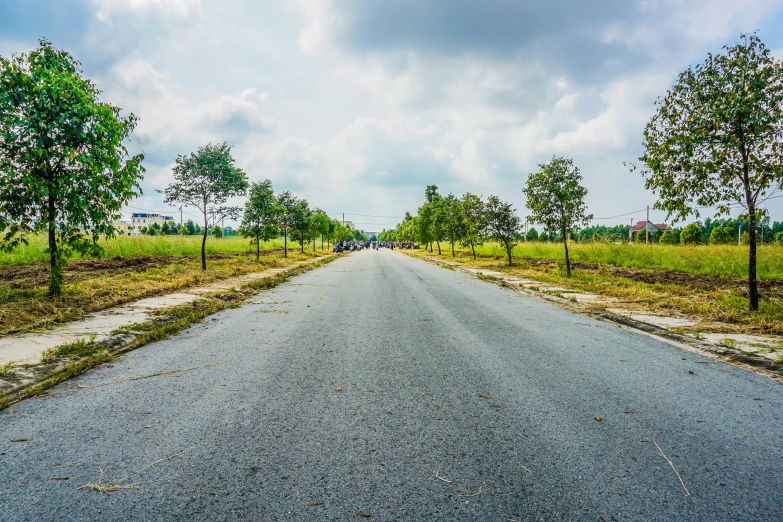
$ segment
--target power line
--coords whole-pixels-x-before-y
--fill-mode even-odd
[[[619,218],[647,210],[644,208],[642,209],[614,216],[607,217],[591,218],[594,220],[601,220]]]
[[[381,216],[371,215],[357,214],[345,212],[344,214],[347,215],[351,216],[370,217],[378,218],[393,219],[403,219],[406,217],[404,216]]]

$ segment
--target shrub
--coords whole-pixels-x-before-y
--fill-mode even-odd
[[[703,241],[702,230],[700,226],[695,223],[691,223],[684,227],[680,235],[680,244],[685,245],[701,244]]]
[[[677,244],[677,239],[672,231],[666,230],[662,235],[660,239],[660,244],[665,245],[673,245]]]
[[[734,240],[734,233],[731,227],[725,226],[714,227],[710,234],[709,240],[709,244],[714,245],[733,244]]]

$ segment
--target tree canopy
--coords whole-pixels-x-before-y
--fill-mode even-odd
[[[205,245],[211,222],[215,226],[219,220],[226,217],[238,219],[241,207],[226,205],[231,198],[244,195],[248,187],[247,177],[243,170],[235,166],[235,161],[231,154],[231,148],[226,142],[216,145],[211,143],[186,156],[180,155],[176,158],[173,173],[174,181],[164,190],[166,204],[181,204],[197,208],[203,214],[204,223],[201,253],[203,270],[207,269]]]
[[[277,235],[279,225],[280,207],[275,196],[271,181],[268,179],[262,182],[253,182],[250,186],[240,229],[241,235],[252,238],[251,245],[256,245],[256,259],[258,263],[260,256],[260,242],[269,241]]]
[[[644,153],[639,159],[647,167],[641,170],[646,179],[645,186],[661,196],[654,206],[679,220],[692,214],[699,215],[699,207],[716,207],[716,215],[728,214],[731,203],[740,202],[749,217],[749,278],[750,310],[757,310],[759,298],[756,277],[756,226],[759,215],[758,205],[783,183],[783,67],[755,34],[745,35],[734,46],[723,46],[723,53],[710,54],[704,62],[681,73],[676,84],[657,103],[658,110],[646,127],[644,135]]]
[[[9,250],[27,241],[27,233],[47,232],[50,263],[49,295],[56,297],[61,293],[64,266],[73,252],[98,255],[101,249],[97,242],[101,235],[113,236],[116,231],[113,224],[122,206],[141,193],[140,182],[143,176],[143,154],[130,156],[124,143],[137,124],[137,119],[133,114],[123,117],[119,108],[99,100],[100,90],[88,79],[83,78],[80,64],[67,52],[55,49],[48,40],[40,40],[38,49],[30,53],[0,59],[0,229],[3,233],[0,248]]]
[[[578,226],[587,224],[592,219],[592,215],[587,215],[584,199],[588,190],[581,185],[582,177],[579,170],[570,158],[554,157],[549,163],[539,164],[540,170],[530,175],[523,192],[527,198],[527,206],[531,212],[529,219],[534,222],[542,224],[548,229],[558,231],[563,242],[565,251],[567,274],[571,274],[567,240],[570,233]]]
[[[485,207],[485,216],[487,227],[489,237],[495,239],[503,244],[507,254],[509,265],[512,265],[512,248],[518,243],[516,239],[521,229],[521,220],[515,212],[513,207],[510,203],[502,201],[499,197],[492,195],[488,198]]]

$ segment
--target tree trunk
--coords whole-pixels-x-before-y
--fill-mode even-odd
[[[284,257],[287,257],[287,228],[284,227]]]
[[[504,243],[506,247],[509,264],[509,266],[512,266],[512,250],[510,244],[506,241],[504,241]]]
[[[757,311],[759,306],[759,297],[756,274],[757,262],[756,233],[756,217],[755,200],[751,194],[748,163],[748,152],[745,144],[743,141],[741,145],[741,150],[743,162],[743,181],[748,212],[749,222],[749,257],[748,272],[749,294],[749,307],[750,311]]]
[[[260,260],[260,238],[258,232],[256,235],[257,255],[256,260],[258,264]]]
[[[438,250],[438,255],[441,255],[441,249],[439,241],[436,241]]]
[[[749,259],[748,272],[749,294],[749,307],[751,311],[757,311],[759,306],[759,297],[756,274],[757,268],[756,222],[757,220],[755,207],[751,205],[748,206],[749,214]]]
[[[429,242],[429,250],[431,254],[433,251],[432,242]]]
[[[471,245],[474,261],[476,260],[475,246],[473,245]]]
[[[451,243],[452,257],[455,257],[455,255],[454,242],[452,241]]]
[[[57,247],[56,236],[56,213],[53,178],[48,199],[48,217],[49,221],[48,228],[48,239],[50,254],[50,270],[49,293],[50,297],[60,297],[63,277],[62,272],[62,264],[60,258],[60,253]]]
[[[567,276],[569,277],[571,276],[570,263],[568,248],[567,241],[567,237],[564,231],[563,233],[563,240],[565,249],[565,253],[567,272]]]
[[[205,223],[203,235],[201,252],[202,264],[202,270],[206,270],[207,268],[206,262],[205,247],[206,240],[209,232],[209,226],[207,205],[207,201],[205,199],[203,211],[204,215]]]

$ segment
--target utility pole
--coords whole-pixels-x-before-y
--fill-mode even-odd
[[[181,206],[180,209],[179,208],[181,214],[180,225],[181,227],[183,224],[183,210],[182,212],[183,206]]]
[[[632,234],[633,225],[634,217],[630,218],[629,235],[629,244],[631,244],[633,243],[633,239]]]
[[[645,225],[646,235],[646,244],[649,244],[649,204],[647,207],[646,221]]]
[[[738,227],[738,245],[741,245],[741,222],[739,222]]]
[[[342,217],[342,225],[345,226],[345,217],[344,219],[345,214],[343,212]]]

